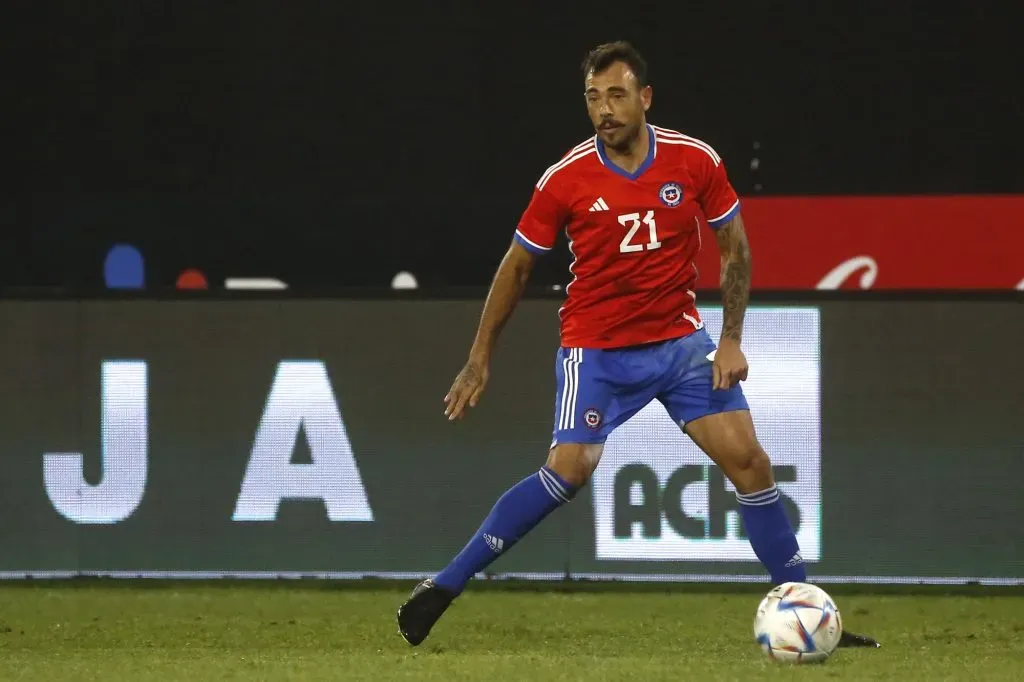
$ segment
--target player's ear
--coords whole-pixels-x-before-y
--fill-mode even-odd
[[[649,110],[652,102],[652,94],[653,96],[652,87],[648,85],[642,88],[640,93],[643,106],[645,112]]]

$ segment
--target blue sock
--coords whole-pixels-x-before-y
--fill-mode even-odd
[[[771,488],[758,492],[745,495],[737,494],[744,523],[752,548],[761,562],[770,573],[773,584],[777,585],[787,582],[806,582],[806,569],[800,553],[798,543],[784,509],[778,489],[774,484]]]
[[[519,482],[501,496],[474,536],[449,565],[434,578],[434,583],[457,594],[461,592],[472,577],[489,565],[502,553],[509,549],[554,510],[571,499],[577,490],[546,466],[536,473]]]

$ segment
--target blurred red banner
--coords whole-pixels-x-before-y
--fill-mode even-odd
[[[753,289],[797,290],[816,289],[1024,289],[1024,195],[998,196],[828,197],[744,198],[741,205],[753,256]],[[697,260],[701,288],[713,289],[718,287],[719,267],[717,248],[706,238]]]

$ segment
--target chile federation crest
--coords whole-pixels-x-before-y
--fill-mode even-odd
[[[681,203],[683,194],[682,188],[678,183],[670,182],[663,185],[659,191],[659,198],[666,206],[671,207],[677,206]]]

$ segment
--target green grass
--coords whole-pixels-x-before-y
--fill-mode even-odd
[[[935,590],[909,596],[892,590],[862,593],[833,590],[847,626],[880,638],[885,646],[879,650],[840,650],[825,665],[792,667],[770,662],[752,642],[751,621],[761,590],[705,591],[667,587],[635,589],[612,588],[541,591],[534,589],[471,589],[456,603],[422,646],[412,650],[396,633],[393,615],[408,586],[322,586],[263,584],[108,584],[92,582],[81,585],[0,585],[0,680],[157,680],[445,680],[744,680],[756,679],[945,680],[1007,680],[1024,678],[1024,598],[1019,591],[961,590],[951,595]]]

